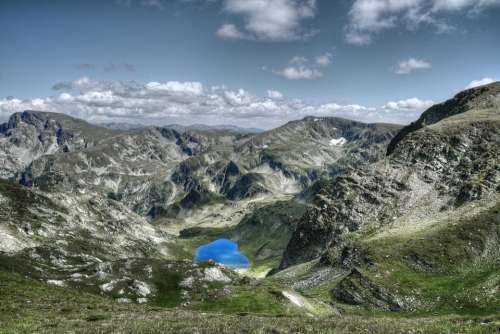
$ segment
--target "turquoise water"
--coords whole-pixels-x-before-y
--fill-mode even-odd
[[[231,268],[247,268],[250,266],[250,262],[247,257],[240,253],[238,249],[238,244],[230,240],[224,239],[220,239],[215,241],[208,244],[203,245],[197,248],[196,254],[193,261],[199,262],[203,262],[211,260],[215,262],[219,263]]]

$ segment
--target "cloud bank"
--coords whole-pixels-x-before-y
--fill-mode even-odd
[[[337,116],[369,122],[384,122],[407,123],[415,118],[433,102],[416,99],[396,102],[389,102],[381,108],[377,108],[355,104],[341,104],[337,103],[311,104],[298,99],[289,98],[279,91],[269,89],[266,96],[259,97],[243,89],[230,89],[225,86],[206,86],[199,82],[180,82],[176,81],[139,83],[135,82],[109,81],[98,81],[85,77],[74,81],[57,83],[53,86],[56,96],[25,100],[9,97],[0,99],[0,118],[4,120],[13,113],[28,110],[39,110],[64,113],[96,123],[117,121],[122,122],[158,125],[172,123],[190,124],[195,123],[218,124],[223,123],[268,128],[280,125],[288,121],[302,118],[306,116]]]

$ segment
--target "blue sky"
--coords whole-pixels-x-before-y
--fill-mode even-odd
[[[0,118],[5,119],[13,112],[25,109],[39,109],[66,113],[95,122],[118,121],[151,124],[230,123],[242,126],[272,127],[307,115],[348,117],[368,122],[380,121],[406,123],[414,119],[432,103],[441,101],[472,84],[486,83],[500,78],[500,0],[354,0],[350,1],[308,0],[104,0],[97,1],[47,0],[1,0],[0,5]]]

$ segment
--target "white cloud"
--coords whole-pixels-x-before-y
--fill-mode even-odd
[[[154,82],[150,82],[146,84],[145,88],[151,91],[155,92],[159,92],[176,93],[183,94],[202,95],[204,88],[202,84],[198,82],[184,82],[170,81],[165,83]]]
[[[485,85],[495,82],[496,80],[492,78],[487,77],[479,80],[474,80],[467,85],[464,89],[469,89]]]
[[[327,53],[314,57],[313,61],[305,57],[301,56],[296,56],[289,60],[289,65],[279,70],[268,70],[266,66],[262,69],[283,77],[289,80],[311,80],[318,79],[324,76],[324,68],[330,66],[332,62],[333,56],[330,52],[325,52]]]
[[[417,70],[420,70],[427,69],[431,68],[431,64],[428,62],[424,60],[413,58],[409,58],[409,59],[401,61],[398,63],[398,67],[396,68],[395,73],[400,74],[409,74]]]
[[[308,116],[335,116],[370,122],[388,122],[407,123],[417,118],[422,110],[433,102],[414,98],[396,102],[389,102],[380,109],[353,103],[345,104],[331,102],[322,104],[307,103],[299,99],[286,98],[282,92],[274,90],[267,91],[267,96],[259,97],[243,89],[230,89],[225,86],[206,86],[198,82],[151,82],[144,84],[133,82],[96,81],[88,78],[83,78],[72,82],[65,82],[54,85],[60,92],[57,97],[50,97],[22,100],[11,97],[0,99],[0,119],[4,120],[12,113],[27,110],[40,110],[64,113],[93,122],[108,122],[115,121],[158,125],[172,123],[182,123],[186,124],[199,123],[214,124],[229,123],[268,128],[280,125],[287,121],[298,119]]]
[[[285,78],[289,80],[311,80],[321,78],[324,74],[320,71],[316,69],[303,66],[290,66],[278,71],[274,70],[272,72]]]
[[[294,56],[289,62],[289,64],[298,65],[302,65],[308,63],[309,61],[306,57],[298,56]]]
[[[231,40],[244,39],[248,37],[243,33],[233,24],[224,24],[217,30],[216,35],[221,38]]]
[[[65,102],[70,102],[74,100],[73,96],[71,94],[67,93],[61,93],[58,98],[60,100],[58,101]]]
[[[315,58],[315,61],[318,66],[325,67],[331,65],[333,59],[333,55],[329,52],[326,53],[322,55],[320,55]]]
[[[387,30],[393,29],[397,27],[403,27],[410,30],[414,30],[423,25],[434,26],[438,32],[445,32],[455,29],[447,23],[446,16],[448,14],[462,11],[467,14],[479,12],[490,6],[500,5],[500,0],[355,0],[349,13],[349,24],[345,27],[346,33],[345,38],[348,43],[356,45],[363,45],[370,44],[373,40],[373,36]]]
[[[451,11],[463,10],[465,8],[472,7],[472,9],[476,11],[481,10],[487,7],[500,4],[500,0],[433,0],[433,10],[436,11],[444,10]]]
[[[435,102],[431,100],[422,100],[418,98],[409,98],[409,99],[397,101],[389,101],[381,108],[387,111],[423,111],[428,108],[435,104]]]
[[[317,31],[309,29],[305,29],[302,25],[303,20],[314,18],[316,14],[316,0],[275,0],[271,1],[265,0],[224,0],[223,8],[228,13],[243,17],[244,25],[241,27],[227,23],[220,27],[216,34],[220,37],[227,39],[246,39],[272,41],[285,41],[302,39],[306,39],[314,35]]]
[[[269,90],[267,91],[269,99],[275,99],[279,100],[284,98],[284,96],[281,92],[273,90]]]

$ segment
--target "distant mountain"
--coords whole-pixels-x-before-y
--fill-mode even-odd
[[[62,114],[33,111],[26,111],[22,113],[16,113],[11,116],[8,122],[0,125],[0,152],[3,158],[0,163],[0,176],[10,178],[25,168],[33,161],[45,155],[72,152],[88,149],[95,146],[101,141],[107,138],[113,137],[116,133],[110,130],[90,124],[84,121]]]
[[[0,147],[5,157],[0,165],[0,169],[5,177],[16,179],[24,185],[49,192],[92,192],[111,197],[127,205],[137,213],[146,214],[151,211],[166,210],[169,205],[194,191],[219,195],[233,200],[257,196],[261,194],[292,194],[299,191],[318,178],[340,173],[347,168],[376,160],[383,156],[384,146],[396,133],[400,126],[388,125],[367,125],[362,123],[333,118],[308,118],[290,123],[277,129],[254,135],[233,131],[234,127],[219,128],[196,126],[182,130],[165,127],[152,127],[123,130],[110,129],[93,125],[66,115],[31,111],[12,115],[9,122],[0,126]]]
[[[213,125],[195,124],[189,125],[171,124],[159,126],[164,128],[171,129],[175,130],[179,132],[183,132],[192,130],[197,131],[231,131],[236,133],[245,134],[253,134],[263,132],[264,130],[257,128],[248,128],[240,127],[232,125]],[[106,128],[116,130],[126,130],[139,129],[149,127],[153,127],[147,125],[131,123],[109,122],[111,123],[101,123],[97,125]]]
[[[141,124],[129,123],[114,122],[110,122],[108,123],[99,123],[98,126],[114,130],[126,130],[139,129],[147,127],[147,126]]]
[[[257,128],[248,128],[240,127],[232,125],[213,125],[195,124],[186,126],[177,124],[164,125],[165,129],[166,128],[174,129],[181,132],[189,130],[210,131],[226,130],[236,132],[234,133],[249,134],[253,134],[263,132],[264,130]]]

